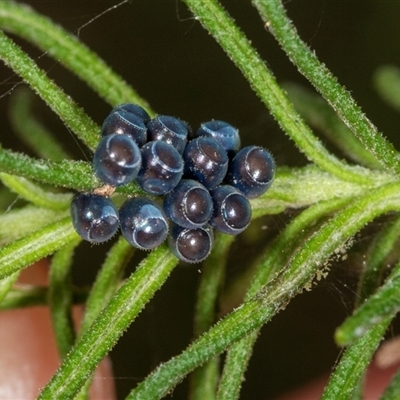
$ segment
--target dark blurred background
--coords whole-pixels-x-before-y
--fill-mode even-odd
[[[157,112],[177,116],[187,121],[195,128],[203,121],[215,118],[228,121],[240,129],[243,143],[264,145],[275,155],[278,165],[304,165],[306,161],[280,129],[230,60],[180,1],[171,0],[133,0],[100,16],[103,11],[115,5],[117,1],[60,0],[42,1],[31,0],[26,2],[70,31],[75,33],[143,96]],[[333,331],[352,310],[355,277],[371,234],[369,230],[356,237],[356,248],[346,264],[334,264],[330,276],[311,292],[299,296],[264,329],[257,343],[243,387],[241,399],[269,399],[332,368],[340,352],[333,342]],[[372,77],[376,67],[387,63],[400,65],[398,42],[400,35],[400,3],[375,1],[297,1],[286,1],[287,9],[302,37],[352,94],[369,117],[388,138],[399,144],[398,128],[400,117],[380,100],[372,87]],[[180,265],[112,352],[118,394],[121,399],[159,363],[182,351],[191,339],[193,310],[200,266]],[[251,41],[280,82],[294,81],[308,86],[265,29],[256,11],[247,0],[222,2]],[[291,212],[258,222],[235,244],[229,265],[227,282],[244,272],[245,260],[256,258],[256,253],[271,236],[284,227]],[[58,63],[46,56],[37,61],[59,85],[81,105],[94,120],[101,124],[111,107]],[[20,79],[2,66],[0,72],[0,115],[2,122],[1,144],[14,150],[29,151],[23,144],[15,140],[7,122],[8,93]],[[75,264],[74,279],[78,285],[91,284],[108,246],[83,246],[79,249]],[[88,157],[68,131],[40,99],[34,105],[38,118],[54,131],[60,141],[78,158]],[[175,390],[173,398],[187,399],[187,385],[186,381]],[[43,53],[17,39],[35,59]],[[133,271],[134,261],[127,272]]]

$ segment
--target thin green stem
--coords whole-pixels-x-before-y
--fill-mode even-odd
[[[399,217],[387,224],[381,232],[380,231],[372,243],[369,249],[362,273],[359,280],[359,286],[357,291],[356,306],[357,307],[364,303],[376,290],[379,286],[386,267],[385,260],[394,248],[400,235],[400,218]]]
[[[0,28],[20,36],[33,43],[56,59],[78,76],[110,104],[114,106],[121,103],[132,102],[140,105],[146,109],[149,113],[154,114],[147,102],[140,97],[137,93],[100,58],[73,35],[54,23],[49,19],[39,14],[29,6],[18,4],[12,1],[3,1],[0,10]]]
[[[50,224],[65,218],[70,212],[62,212],[31,206],[27,206],[22,208],[12,209],[1,214],[0,215],[0,246],[3,246],[16,240],[24,237],[39,229],[41,229]]]
[[[7,310],[19,308],[30,307],[40,305],[48,305],[48,295],[49,291],[47,287],[26,285],[17,285],[16,287],[11,289],[0,304],[0,310]],[[73,304],[82,304],[86,301],[87,295],[87,291],[80,289],[74,289],[73,294]]]
[[[350,159],[364,166],[375,169],[381,169],[382,167],[378,160],[372,155],[354,135],[352,132],[339,117],[336,113],[322,97],[314,93],[302,86],[294,83],[288,83],[283,85],[288,94],[289,100],[293,102],[295,108],[301,115],[305,119],[308,124],[317,129],[326,137]]]
[[[180,355],[161,365],[130,393],[127,399],[158,399],[165,395],[192,370],[214,356],[220,353],[237,341],[259,328],[282,308],[286,306],[290,299],[310,285],[314,276],[323,266],[323,261],[339,248],[362,227],[367,223],[383,213],[400,209],[400,183],[387,185],[355,201],[325,224],[313,235],[306,242],[296,253],[292,258],[290,264],[272,281],[261,289],[257,295],[227,316],[194,342]]]
[[[84,317],[80,329],[79,336],[81,336],[87,332],[94,320],[95,320],[114,294],[120,284],[126,266],[130,260],[134,252],[134,248],[121,236],[115,245],[110,250],[98,274],[91,290],[86,304]]]
[[[75,133],[91,150],[95,149],[99,141],[100,135],[100,127],[91,120],[84,111],[51,80],[47,76],[26,53],[0,30],[0,59],[16,73],[24,79],[31,87],[61,119],[69,129]]]
[[[336,330],[335,337],[336,341],[340,346],[344,346],[350,344],[355,340],[360,337],[372,327],[388,317],[393,317],[400,309],[400,262],[394,269],[383,285],[358,308],[351,317],[347,318],[343,324]]]
[[[364,145],[367,150],[371,152],[386,170],[393,174],[400,175],[400,156],[393,145],[384,138],[365,115],[346,89],[340,85],[330,71],[318,60],[316,56],[300,38],[294,26],[288,17],[280,0],[252,0],[253,4],[257,9],[266,26],[280,44],[290,59],[302,74],[309,80],[328,102],[354,134]]]
[[[93,323],[90,328],[78,341],[60,367],[57,373],[39,395],[39,399],[48,399],[73,398],[84,384],[89,376],[93,373],[98,364],[115,344],[119,338],[154,294],[162,285],[172,270],[176,265],[178,260],[169,252],[165,246],[160,246],[150,254],[139,266],[135,273],[130,276],[115,294],[99,316]]]
[[[334,198],[350,198],[364,193],[377,187],[394,180],[393,177],[387,175],[387,172],[383,173],[376,171],[373,184],[366,186],[344,181],[330,174],[323,171],[314,165],[311,165],[303,168],[290,168],[292,169],[279,168],[273,185],[263,196],[251,200],[253,216],[253,218],[268,214],[280,213],[288,208],[301,208],[316,203]]]
[[[215,240],[214,249],[202,268],[202,274],[198,290],[195,316],[194,331],[194,337],[198,337],[209,329],[215,321],[216,317],[215,313],[219,291],[225,274],[225,270],[229,249],[235,237],[223,234],[219,234]],[[195,370],[191,376],[190,385],[190,399],[195,400],[211,399],[215,398],[217,385],[219,374],[219,358],[213,358],[204,365]]]
[[[71,349],[75,339],[75,334],[74,330],[71,310],[72,304],[72,290],[71,271],[72,259],[77,245],[81,240],[77,239],[55,253],[52,259],[51,264],[49,282],[49,302],[52,319],[53,328],[59,353],[61,359],[65,358]]]
[[[71,194],[58,193],[58,194],[46,191],[37,185],[22,177],[19,177],[0,172],[0,179],[9,189],[16,193],[27,201],[39,207],[47,208],[57,210],[64,210],[68,209],[72,196]]]
[[[329,214],[338,210],[348,203],[349,199],[335,199],[328,201],[319,203],[310,207],[297,216],[285,229],[268,248],[261,260],[259,264],[250,287],[245,298],[247,300],[254,296],[261,287],[271,281],[280,269],[282,269],[287,264],[295,249],[302,245],[306,238],[309,234],[310,226],[315,227],[316,222]],[[260,332],[256,331],[231,346],[227,354],[221,378],[218,389],[218,400],[238,399],[240,390],[252,351],[254,345],[259,333]]]
[[[382,339],[392,318],[388,318],[376,325],[347,349],[336,369],[332,375],[328,384],[324,390],[321,400],[327,400],[336,399],[345,400],[350,399],[355,390],[357,390],[359,382],[371,360],[374,353]]]
[[[65,160],[58,162],[32,158],[26,155],[3,149],[0,144],[0,171],[10,174],[41,182],[50,184],[54,186],[60,186],[82,191],[87,190],[92,190],[103,185],[95,175],[92,167],[90,163],[82,161]],[[118,188],[118,192],[134,195],[135,194],[143,194],[143,192],[135,182],[133,182],[122,187]]]
[[[207,31],[211,34],[241,71],[254,91],[265,104],[286,133],[292,138],[302,152],[311,160],[324,170],[344,180],[361,183],[368,183],[372,181],[367,170],[360,168],[350,168],[328,152],[322,144],[313,134],[303,121],[290,102],[263,61],[251,45],[249,41],[219,4],[216,0],[201,1],[195,0],[183,0]]]
[[[49,225],[7,245],[0,249],[0,279],[4,278],[55,252],[72,241],[79,237],[72,226],[70,216],[59,221]]]
[[[17,280],[19,276],[19,272],[17,272],[13,274],[0,280],[0,305],[2,305],[3,301],[12,288],[14,284]]]

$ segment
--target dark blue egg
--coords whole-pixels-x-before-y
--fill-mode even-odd
[[[162,195],[172,190],[179,182],[183,173],[183,159],[176,149],[171,145],[166,142],[160,141],[152,141],[143,146],[141,150],[142,156],[142,165],[137,177],[137,182],[139,185],[145,192],[156,195]]]
[[[178,225],[172,224],[171,232],[169,236],[169,247],[173,254],[181,260],[188,263],[198,263],[204,260],[210,253],[212,249],[214,240],[213,231],[211,227],[207,224],[200,228],[190,229],[182,227]]]
[[[213,209],[213,203],[210,195],[207,189],[197,181],[185,179],[182,179],[178,185],[169,193],[164,197],[164,210],[168,218],[172,220],[175,223],[183,227],[190,228],[200,227],[207,223],[211,217]]]
[[[94,154],[93,161],[93,165],[96,175],[105,183],[114,186],[120,186],[128,183],[135,179],[139,171],[141,164],[141,155],[140,150],[135,142],[130,136],[121,134],[112,134],[103,137],[100,142]]]
[[[227,182],[244,193],[247,198],[254,198],[260,196],[268,190],[274,179],[276,166],[272,155],[266,150],[261,147],[255,146],[247,146],[239,151],[232,160],[227,177]]]
[[[183,158],[185,163],[184,170],[184,177],[187,178],[196,180],[203,184],[208,189],[214,188],[222,182],[227,172],[229,159],[227,153],[221,145],[213,138],[203,136],[192,140],[188,143],[183,154]]]
[[[161,207],[153,201],[144,197],[139,197],[126,200],[120,209],[119,213],[120,217],[121,231],[126,240],[134,247],[144,250],[149,250],[157,247],[166,239],[168,232],[168,224],[167,219]]]
[[[239,150],[241,142],[239,134],[238,129],[226,122],[218,120],[213,120],[206,122],[202,123],[200,127],[195,134],[195,137],[204,136],[213,138],[220,143],[225,150],[230,154],[231,154]]]
[[[213,214],[210,223],[214,228],[224,233],[232,235],[236,235],[244,231],[248,226],[251,220],[252,210],[249,200],[238,190],[232,186],[228,185],[222,185],[210,191],[214,206]]]
[[[94,243],[100,243],[108,240],[117,232],[119,225],[119,219],[117,210],[111,199],[90,193],[76,193],[71,201],[70,212],[73,226],[77,233],[85,240]]]
[[[118,105],[112,110],[110,114],[114,111],[119,110],[121,110],[126,111],[137,116],[142,119],[145,124],[150,120],[150,116],[149,115],[145,110],[144,108],[136,104],[128,103],[125,103]]]
[[[146,143],[147,139],[147,129],[145,124],[142,118],[136,115],[121,108],[122,109],[117,109],[110,113],[103,123],[102,128],[102,137],[112,134],[123,134],[131,136],[140,148]]]
[[[180,120],[174,117],[162,115],[160,115],[149,121],[147,125],[148,133],[148,141],[162,141],[166,142],[176,148],[176,149],[181,155],[185,148],[187,141],[188,132],[188,128],[187,124]]]

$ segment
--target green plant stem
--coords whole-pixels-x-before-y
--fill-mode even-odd
[[[354,135],[351,131],[338,116],[335,112],[323,98],[300,85],[293,83],[289,83],[282,85],[287,92],[290,101],[293,102],[295,108],[310,125],[318,129],[325,136],[350,159],[369,168],[378,169],[383,168],[379,162],[362,144]]]
[[[8,211],[0,215],[0,246],[3,246],[14,241],[30,234],[39,229],[43,228],[51,223],[58,221],[67,216],[70,212],[61,212],[42,208],[31,206],[27,206],[25,207]]]
[[[344,180],[360,183],[368,183],[372,180],[367,171],[361,168],[353,169],[348,166],[329,153],[302,120],[276,81],[271,72],[267,68],[248,40],[216,0],[201,1],[195,0],[183,0],[207,31],[211,34],[241,71],[254,91],[265,104],[283,129],[293,140],[299,148],[308,158],[324,170]]]
[[[56,252],[52,259],[51,264],[49,280],[49,303],[51,314],[54,333],[59,354],[61,359],[65,358],[72,347],[75,339],[75,334],[72,317],[72,289],[71,272],[72,258],[74,254],[76,246],[80,243],[81,239],[77,239]]]
[[[19,276],[19,272],[17,272],[7,277],[0,280],[0,308],[2,305],[3,301],[12,288],[14,284],[17,280]]]
[[[93,151],[96,147],[99,141],[100,135],[100,127],[91,120],[83,110],[52,81],[48,78],[43,70],[39,69],[37,65],[26,53],[0,30],[0,59],[16,73],[24,79],[31,87],[61,119],[68,128],[72,131]]]
[[[110,250],[101,268],[98,273],[86,303],[85,312],[81,325],[79,336],[81,336],[87,332],[91,325],[114,294],[120,284],[126,266],[130,260],[134,252],[134,248],[121,236],[116,243]]]
[[[194,337],[198,337],[209,329],[215,321],[215,313],[218,294],[225,274],[225,270],[229,249],[235,237],[223,234],[219,234],[216,238],[213,251],[204,264],[197,294],[197,298],[194,328]],[[202,366],[195,370],[191,376],[190,385],[190,400],[196,400],[211,399],[215,398],[217,385],[219,374],[219,359],[215,357]]]
[[[280,44],[292,62],[298,69],[315,87],[329,103],[355,135],[364,145],[367,150],[371,152],[386,170],[395,175],[400,175],[399,154],[390,142],[383,137],[360,109],[346,89],[340,85],[330,71],[318,60],[316,56],[300,38],[294,26],[287,16],[281,0],[252,0],[253,4],[257,9],[266,26]]]
[[[300,246],[309,233],[309,227],[315,225],[316,221],[330,213],[336,211],[344,205],[348,203],[348,199],[333,199],[333,200],[320,203],[314,205],[302,212],[299,216],[295,218],[273,243],[269,245],[266,253],[261,260],[258,268],[251,285],[246,295],[246,299],[250,299],[260,288],[271,280],[281,267],[286,265],[294,249]],[[228,352],[218,390],[218,400],[238,398],[241,384],[244,379],[244,375],[251,355],[254,344],[258,336],[258,331],[249,335],[238,342],[232,345]]]
[[[321,400],[342,399],[350,399],[353,393],[357,388],[360,380],[370,362],[372,357],[380,342],[392,318],[387,318],[367,332],[351,346],[347,349],[324,391]]]
[[[147,102],[140,97],[125,81],[108,67],[105,62],[73,35],[54,23],[49,19],[39,14],[30,7],[10,1],[3,1],[0,10],[0,28],[20,36],[33,43],[53,57],[78,76],[91,87],[105,100],[110,104],[114,106],[121,103],[132,102],[140,105],[146,109],[150,114],[154,114]]]
[[[32,108],[34,94],[27,88],[20,88],[14,91],[10,99],[9,116],[13,129],[23,142],[31,148],[37,156],[55,161],[59,161],[71,158],[68,154],[57,141],[53,136],[37,119]]]
[[[18,285],[10,290],[9,290],[4,299],[0,304],[0,310],[7,310],[19,308],[30,307],[38,305],[48,305],[48,295],[49,291],[47,287],[36,286],[26,285]],[[78,289],[74,289],[73,294],[73,304],[82,304],[86,301],[87,295],[87,290]]]
[[[301,292],[303,288],[311,284],[314,276],[323,266],[323,262],[340,247],[362,227],[367,223],[383,213],[400,210],[400,183],[387,185],[356,200],[325,224],[313,235],[306,242],[293,256],[289,265],[275,279],[265,286],[250,300],[245,303],[222,320],[189,346],[184,352],[161,365],[131,392],[127,398],[131,400],[148,399],[158,399],[171,391],[173,387],[183,379],[186,374],[212,357],[220,353],[237,341],[259,328],[282,308],[286,306],[292,297]]]
[[[0,249],[0,279],[4,278],[55,252],[72,241],[79,237],[72,226],[70,216],[59,221],[49,225],[7,245]]]
[[[387,224],[381,232],[377,236],[368,250],[367,258],[364,264],[364,268],[359,280],[359,285],[356,298],[356,307],[357,307],[364,303],[376,290],[379,286],[386,266],[384,262],[391,252],[396,244],[400,235],[400,218],[399,217]]]
[[[287,168],[279,168],[274,182],[271,188],[261,197],[251,200],[253,218],[268,214],[280,213],[288,208],[302,208],[321,201],[325,201],[334,198],[350,198],[357,195],[361,195],[369,190],[373,190],[377,187],[394,180],[393,177],[386,175],[388,174],[376,171],[373,183],[367,186],[341,180],[334,176],[321,170],[313,164],[306,167],[286,169]]]
[[[102,182],[95,176],[91,164],[87,162],[67,160],[57,162],[40,159],[35,159],[25,155],[4,149],[0,146],[0,171],[6,173],[49,184],[68,188],[72,188],[81,191],[90,190],[103,186]],[[133,182],[117,189],[118,192],[132,195],[144,193],[135,182]]]
[[[57,210],[64,210],[68,209],[72,198],[71,194],[58,194],[46,191],[37,185],[22,177],[15,176],[0,172],[0,179],[8,188],[16,193],[27,201],[39,207],[47,208]]]
[[[394,269],[383,285],[358,308],[351,317],[347,318],[343,324],[336,330],[335,337],[336,341],[341,347],[352,343],[353,341],[362,336],[372,327],[388,317],[393,317],[400,309],[400,262]]]
[[[154,294],[161,286],[177,263],[177,259],[169,252],[165,246],[160,246],[150,254],[139,266],[135,273],[130,276],[115,294],[106,307],[94,322],[89,330],[82,336],[61,365],[57,373],[39,395],[40,399],[50,399],[73,398],[93,372],[100,361],[115,344],[118,339]]]
[[[268,245],[268,249],[262,257],[245,298],[247,300],[254,296],[261,287],[271,281],[280,269],[282,269],[287,264],[295,249],[302,245],[305,240],[310,234],[310,225],[314,228],[316,223],[322,218],[338,210],[348,203],[348,199],[335,199],[328,201],[319,203],[310,207],[297,216],[276,239],[274,242]],[[259,333],[257,330],[231,346],[228,351],[218,389],[218,400],[238,399],[240,390],[252,351],[254,345]]]

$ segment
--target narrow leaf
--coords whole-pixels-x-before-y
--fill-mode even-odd
[[[118,339],[154,294],[162,285],[178,261],[164,246],[160,246],[150,254],[139,266],[135,273],[128,278],[108,304],[101,314],[94,322],[91,327],[80,339],[59,368],[57,373],[43,390],[39,398],[44,399],[73,398],[93,372],[98,364],[115,344]]]
[[[61,119],[69,129],[75,133],[91,150],[95,149],[98,143],[100,136],[100,129],[71,98],[65,94],[63,90],[56,85],[47,75],[43,70],[39,69],[37,65],[26,53],[0,30],[0,59],[16,73],[24,79],[31,87],[48,105]]]
[[[341,346],[348,345],[358,338],[362,336],[372,327],[385,319],[393,317],[400,309],[400,262],[394,269],[383,285],[358,308],[351,317],[347,318],[345,322],[336,330],[335,337],[337,343]]]
[[[72,196],[71,194],[57,193],[46,191],[37,185],[22,177],[19,177],[0,172],[0,179],[8,188],[18,194],[27,201],[39,207],[47,208],[57,210],[66,210],[69,206]]]
[[[119,76],[101,59],[76,37],[51,21],[51,20],[39,14],[27,5],[19,4],[12,1],[3,1],[0,10],[0,28],[20,36],[36,45],[51,55],[79,77],[102,97],[112,105],[128,102],[132,102],[140,105],[146,109],[149,113],[154,114],[147,103]]]
[[[371,182],[368,172],[360,168],[356,169],[352,168],[340,161],[328,151],[315,136],[297,113],[270,71],[245,36],[235,24],[231,17],[225,12],[216,0],[201,1],[195,0],[183,0],[203,26],[214,38],[240,70],[248,81],[251,87],[264,103],[285,132],[289,135],[303,153],[322,169],[346,181],[365,183]]]
[[[338,83],[336,79],[326,67],[300,38],[293,24],[287,16],[281,0],[252,0],[253,4],[257,9],[266,26],[279,43],[290,59],[298,69],[314,86],[328,102],[354,134],[364,145],[367,150],[371,152],[386,170],[396,175],[400,174],[399,154],[392,144],[383,137],[372,123],[365,115],[346,89]]]
[[[0,279],[7,277],[23,268],[28,266],[41,259],[53,253],[73,240],[77,240],[78,236],[72,226],[70,216],[36,231],[29,235],[7,245],[0,249]]]
[[[77,239],[56,252],[52,259],[51,264],[49,282],[49,302],[52,319],[52,323],[58,350],[61,359],[65,358],[72,347],[75,339],[75,335],[72,317],[72,287],[71,274],[72,258],[76,247],[81,240]]]
[[[324,260],[340,247],[362,227],[371,220],[385,212],[400,210],[400,183],[387,185],[358,199],[322,226],[320,230],[310,237],[292,258],[290,263],[275,279],[265,286],[250,300],[245,303],[215,325],[187,348],[184,352],[161,365],[154,371],[130,393],[127,399],[136,400],[158,399],[165,395],[184,378],[186,374],[212,357],[220,353],[235,342],[259,328],[276,314],[282,307],[286,307],[291,298],[302,291],[304,287],[309,286],[314,276],[320,269]]]

